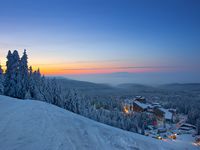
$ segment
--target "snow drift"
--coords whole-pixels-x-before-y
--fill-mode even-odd
[[[20,100],[4,96],[0,96],[0,149],[3,150],[72,150],[88,149],[95,150],[100,149],[107,150],[115,149],[136,150],[173,150],[196,149],[198,148],[191,145],[192,144],[176,143],[169,143],[153,139],[152,138],[125,131],[99,123],[78,115],[44,102],[28,100]]]

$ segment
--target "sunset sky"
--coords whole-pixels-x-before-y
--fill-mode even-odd
[[[182,82],[200,82],[200,4],[200,0],[169,0],[165,1],[157,0],[0,0],[0,60],[2,65],[5,66],[7,51],[17,49],[22,54],[23,49],[26,49],[29,57],[29,64],[35,68],[40,67],[41,71],[46,75],[56,75],[73,77],[91,75],[126,73],[134,75],[138,74],[143,75],[146,79],[149,74],[170,75],[176,75],[175,79],[168,82],[180,82],[176,79],[182,78]],[[121,74],[119,79],[123,78],[123,74]],[[128,78],[125,74],[124,78]]]

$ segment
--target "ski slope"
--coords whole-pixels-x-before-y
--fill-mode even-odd
[[[157,140],[137,134],[129,132],[96,122],[94,121],[62,109],[53,105],[38,101],[26,100],[20,100],[4,96],[0,96],[0,150],[87,150],[85,149],[94,150],[162,150],[182,150],[199,149],[191,144],[185,143],[169,143],[162,141]]]

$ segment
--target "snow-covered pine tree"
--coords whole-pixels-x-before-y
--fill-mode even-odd
[[[3,74],[3,70],[1,64],[0,67],[0,95],[2,95],[4,91],[3,81],[4,79]]]
[[[79,114],[80,114],[81,100],[81,99],[78,94],[78,92],[74,89],[73,89],[69,92],[71,92],[71,97],[72,95],[70,105],[71,107],[71,111],[76,113]]]
[[[22,88],[21,81],[21,75],[19,69],[20,58],[17,50],[16,49],[13,53],[13,61],[12,72],[13,70],[11,78],[11,82],[13,82],[13,93],[14,91],[13,95],[10,95],[17,98],[21,98],[19,90]]]
[[[18,74],[20,80],[20,84],[18,96],[23,99],[25,98],[25,96],[29,90],[29,82],[28,67],[28,58],[26,53],[26,49],[25,49],[22,57],[21,58],[19,65],[19,69]]]
[[[30,93],[30,90],[28,90],[25,95],[24,99],[32,99],[32,97]]]
[[[61,91],[59,86],[55,78],[50,80],[51,92],[50,91],[51,95],[51,98],[52,102],[51,103],[55,105],[60,106],[59,102],[61,101]]]
[[[29,70],[29,88],[30,98],[28,99],[33,98],[34,98],[34,95],[35,93],[34,94],[35,84],[33,76],[33,71],[32,66],[30,66],[28,72]]]
[[[32,72],[34,73],[30,73],[30,83],[29,81],[30,87],[30,93],[33,99],[44,100],[45,100],[46,94],[44,90],[45,86],[45,85],[44,81],[45,82],[41,76],[40,70],[38,69],[39,70]]]
[[[12,54],[10,50],[9,49],[7,56],[6,68],[7,67],[5,74],[4,89],[4,94],[6,95],[10,95],[11,83],[10,83],[12,71]]]
[[[20,79],[18,69],[19,71],[19,62],[20,60],[19,55],[17,51],[18,50],[15,50],[12,55],[11,51],[8,52],[6,65],[7,67],[6,73],[5,74],[4,91],[5,95],[13,97],[20,98],[18,94],[18,90],[20,86]]]

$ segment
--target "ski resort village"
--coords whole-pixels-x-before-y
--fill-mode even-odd
[[[136,113],[144,113],[147,117],[147,118],[143,123],[143,127],[140,132],[144,135],[160,140],[166,141],[170,140],[175,142],[183,140],[189,142],[193,142],[194,145],[200,145],[200,136],[196,136],[196,126],[192,125],[193,124],[186,123],[187,117],[187,115],[179,114],[177,113],[176,109],[171,108],[165,109],[167,108],[163,108],[162,104],[161,104],[157,102],[147,102],[146,98],[142,96],[136,96],[135,98],[127,99],[124,100],[123,106],[123,110],[124,114],[131,117]]]

